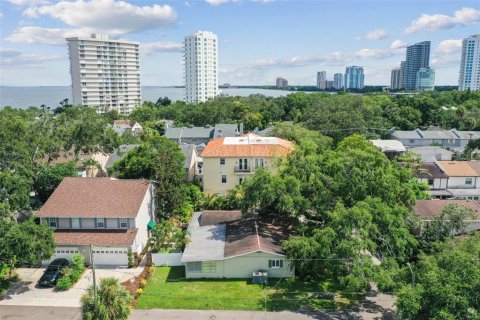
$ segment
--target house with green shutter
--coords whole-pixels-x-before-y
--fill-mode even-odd
[[[188,232],[190,240],[183,253],[182,260],[187,278],[252,278],[254,273],[265,272],[271,278],[294,277],[294,271],[286,258],[281,246],[282,241],[286,239],[291,230],[291,226],[281,219],[244,217],[239,210],[227,211],[212,210],[212,211],[195,212],[188,227]]]

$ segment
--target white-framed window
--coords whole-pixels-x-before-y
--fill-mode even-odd
[[[187,270],[189,272],[202,272],[202,262],[190,262],[186,264]]]
[[[221,178],[221,182],[223,183],[227,183],[227,176],[226,175],[222,175]]]
[[[220,158],[220,165],[225,165],[225,158]]]
[[[80,219],[78,218],[71,218],[70,221],[71,227],[72,229],[76,229],[80,228]]]
[[[202,273],[215,273],[216,271],[216,262],[214,261],[205,261],[201,263],[202,265]]]
[[[96,228],[104,228],[106,227],[105,218],[96,218]]]
[[[283,267],[283,260],[269,260],[269,268],[274,269],[284,268]]]
[[[126,218],[120,218],[119,220],[119,224],[120,228],[126,229],[127,227],[128,229],[128,219]]]
[[[472,185],[473,181],[473,178],[471,177],[467,177],[465,180],[465,185]]]
[[[454,144],[455,142],[455,140],[453,139],[449,139],[448,142],[450,144]]]
[[[433,186],[434,184],[434,179],[428,179],[428,184],[429,186]]]
[[[255,168],[257,168],[264,167],[265,163],[264,159],[262,158],[256,158],[255,161]]]
[[[239,169],[242,170],[247,170],[248,168],[248,159],[244,158],[240,158],[242,159],[239,159]]]
[[[58,228],[57,219],[58,218],[48,218],[48,223],[49,227]]]

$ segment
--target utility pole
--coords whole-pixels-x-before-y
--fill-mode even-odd
[[[90,260],[92,268],[93,286],[93,292],[94,298],[95,310],[96,312],[97,306],[97,290],[96,283],[95,270],[95,266],[93,256],[93,248],[94,248],[92,244],[90,244]]]

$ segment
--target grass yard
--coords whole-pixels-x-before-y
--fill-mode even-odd
[[[352,305],[357,297],[350,297],[353,301],[345,298],[338,299],[328,292],[337,292],[338,288],[328,281],[317,283],[303,282],[291,279],[270,279],[270,285],[261,285],[251,284],[249,279],[186,280],[183,267],[158,267],[135,305],[139,309],[150,309],[154,308],[169,309],[223,310],[265,310],[265,301],[267,310],[273,311],[288,310],[297,310],[301,308],[306,308],[314,310],[325,309],[333,309]]]

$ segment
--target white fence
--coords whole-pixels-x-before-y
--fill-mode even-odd
[[[182,253],[152,253],[152,262],[157,266],[182,266],[181,260],[182,258]]]

